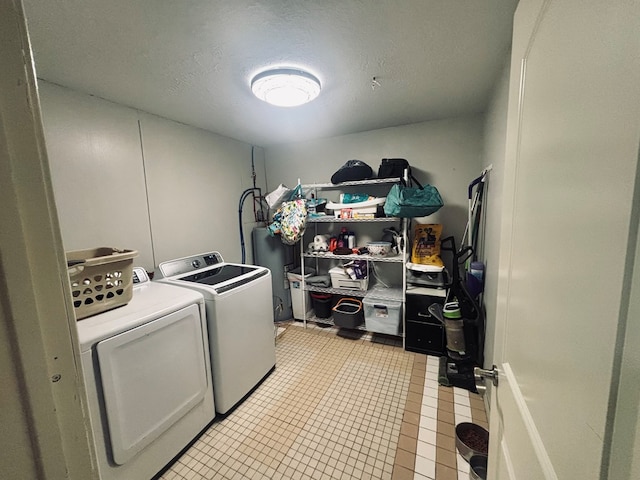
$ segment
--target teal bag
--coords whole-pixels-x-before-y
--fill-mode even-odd
[[[412,177],[419,187],[412,187],[399,184],[393,185],[386,198],[384,206],[384,211],[387,216],[405,218],[422,217],[430,215],[439,210],[443,205],[442,199],[436,187],[429,185],[422,186]]]

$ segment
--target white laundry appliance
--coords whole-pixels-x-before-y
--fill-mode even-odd
[[[77,326],[93,436],[96,447],[99,475],[102,480],[150,479],[160,471],[211,423],[215,415],[205,309],[203,296],[192,290],[150,281],[144,269],[133,269],[133,297],[127,305],[78,321]]]
[[[203,294],[205,299],[208,327],[216,411],[221,414],[227,413],[253,391],[275,368],[274,319],[272,305],[272,287],[270,270],[264,267],[243,264],[225,263],[219,252],[210,252],[161,263],[157,272],[159,281],[193,289]]]

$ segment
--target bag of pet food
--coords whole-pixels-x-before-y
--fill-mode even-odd
[[[414,228],[414,235],[411,256],[411,262],[418,264],[431,265],[443,267],[444,265],[440,256],[440,240],[442,232],[442,224],[416,224]]]

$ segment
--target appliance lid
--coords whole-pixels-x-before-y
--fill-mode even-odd
[[[111,310],[88,317],[77,322],[78,338],[82,352],[88,351],[93,345],[102,340],[119,334],[160,318],[193,304],[200,304],[205,300],[201,293],[194,290],[157,282],[144,282],[134,286],[132,298],[129,303]]]
[[[192,282],[209,285],[218,285],[229,280],[245,275],[257,273],[263,269],[259,267],[253,266],[233,264],[222,264],[221,266],[212,268],[182,277],[176,278],[179,280]]]

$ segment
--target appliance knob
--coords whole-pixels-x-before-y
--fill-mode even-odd
[[[200,266],[200,262],[199,260],[195,260],[192,262],[192,266],[195,268],[199,268]]]

